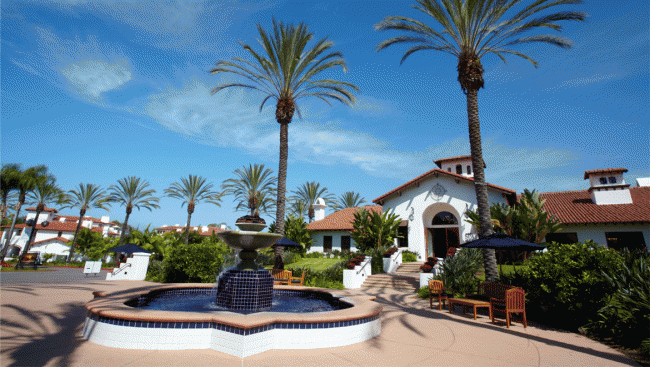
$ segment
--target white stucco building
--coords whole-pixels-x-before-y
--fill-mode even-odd
[[[569,242],[592,240],[598,244],[618,249],[622,247],[635,248],[650,248],[650,187],[646,186],[632,187],[626,183],[623,176],[627,169],[623,168],[587,170],[584,174],[584,179],[589,181],[589,188],[585,190],[542,193],[539,198],[546,200],[544,207],[547,212],[556,216],[562,224],[562,229],[557,233],[546,236],[546,241]]]
[[[417,177],[373,200],[376,205],[364,207],[370,210],[381,212],[385,211],[396,214],[403,220],[398,231],[403,238],[398,241],[399,245],[419,254],[421,259],[428,257],[444,257],[448,249],[476,238],[476,229],[468,223],[464,212],[477,209],[471,156],[460,156],[434,161],[438,167]],[[562,230],[558,233],[547,236],[546,241],[571,242],[591,240],[599,244],[614,248],[627,247],[648,247],[650,243],[650,187],[642,185],[643,180],[637,180],[638,187],[630,188],[622,176],[627,170],[623,168],[612,168],[586,171],[583,178],[590,181],[587,190],[547,193],[539,194],[546,202],[544,207],[547,212],[556,216],[562,224]],[[354,251],[355,247],[349,237],[354,217],[359,208],[347,208],[324,217],[324,206],[317,210],[316,220],[308,225],[315,243],[311,251],[325,251],[350,248]],[[488,183],[488,196],[490,205],[497,203],[512,205],[516,202],[516,194],[514,190]]]
[[[36,233],[33,244],[30,248],[30,252],[38,252],[42,255],[46,254],[63,255],[68,255],[70,247],[69,241],[73,239],[77,224],[79,220],[79,216],[58,215],[56,209],[46,207],[40,214],[36,222]],[[90,217],[82,217],[81,226],[89,229],[94,232],[102,233],[104,237],[118,237],[121,229],[118,225],[110,222],[109,216],[102,216],[101,219]],[[14,256],[22,251],[29,238],[32,227],[25,224],[16,224],[13,235],[11,236],[10,247],[6,254],[10,257]],[[36,207],[26,208],[26,221],[34,220],[36,216]],[[2,239],[2,244],[4,244],[11,226],[3,226]]]

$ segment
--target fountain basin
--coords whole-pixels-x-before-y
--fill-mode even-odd
[[[280,239],[282,238],[282,235],[273,233],[269,233],[250,231],[226,231],[217,233],[217,236],[231,247],[247,251],[267,248],[271,246]]]
[[[96,299],[86,304],[87,315],[83,330],[83,337],[91,342],[106,346],[130,349],[169,350],[212,349],[240,357],[245,357],[273,349],[311,349],[337,347],[358,343],[376,337],[381,331],[381,316],[382,306],[374,302],[374,297],[367,296],[352,290],[334,290],[295,286],[273,286],[276,291],[293,291],[325,293],[353,305],[348,308],[333,311],[306,313],[261,312],[245,315],[227,311],[208,313],[148,310],[134,308],[125,304],[153,292],[172,291],[182,294],[213,289],[212,284],[175,284],[106,294],[95,292]]]

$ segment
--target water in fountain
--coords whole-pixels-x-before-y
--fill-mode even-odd
[[[237,266],[222,273],[218,280],[216,305],[231,310],[243,312],[252,312],[269,311],[272,305],[273,285],[273,278],[269,271],[258,266],[255,262],[257,255],[257,250],[269,247],[282,237],[280,234],[258,232],[267,225],[261,223],[236,223],[242,231],[225,231],[217,234],[225,243],[234,248],[241,249],[239,256],[241,260]]]

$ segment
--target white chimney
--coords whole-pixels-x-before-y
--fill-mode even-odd
[[[209,230],[209,227],[207,226],[201,226],[201,232],[205,232]]]
[[[325,203],[324,199],[320,198],[318,198],[314,204],[313,206],[314,210],[314,220],[320,220],[324,219],[325,215],[325,209],[327,205]]]
[[[179,224],[175,224],[176,228],[177,227],[181,226]]]
[[[225,230],[226,228],[227,230],[227,225],[226,224],[222,224],[221,223],[220,228]]]
[[[629,204],[633,203],[629,189],[630,184],[626,184],[623,178],[623,174],[629,170],[622,168],[609,168],[607,169],[600,169],[585,171],[584,179],[589,179],[590,185],[589,191],[593,202],[598,205],[625,204]]]
[[[108,216],[102,216],[100,220],[103,223],[109,223],[110,221],[110,217]]]

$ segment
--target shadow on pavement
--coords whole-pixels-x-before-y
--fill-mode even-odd
[[[54,313],[43,311],[32,311],[13,305],[2,306],[14,310],[30,321],[28,325],[18,322],[3,322],[2,327],[6,336],[2,338],[2,344],[3,354],[13,361],[9,366],[43,366],[56,360],[55,365],[64,366],[71,364],[70,357],[83,341],[80,334],[82,325],[85,319],[85,309],[82,303],[69,303],[59,306],[61,311]]]
[[[448,310],[439,311],[438,309],[433,309],[412,307],[408,307],[408,301],[417,295],[413,294],[381,294],[384,292],[374,293],[367,293],[376,297],[375,302],[396,308],[401,311],[407,314],[448,321],[491,330],[509,334],[537,342],[599,357],[604,359],[626,364],[632,366],[639,366],[635,362],[624,356],[617,354],[604,352],[538,336],[532,335],[526,332],[519,331],[515,328],[507,328],[489,324],[478,323],[473,320],[473,316],[469,316],[467,321],[455,318],[448,315]],[[382,320],[386,319],[399,321],[403,326],[412,332],[419,335],[424,336],[419,330],[408,322],[405,318],[406,315],[399,315],[391,316],[392,311],[385,308],[383,312]],[[374,343],[378,346],[378,338],[373,338]],[[520,325],[523,331],[523,325],[519,324]]]

